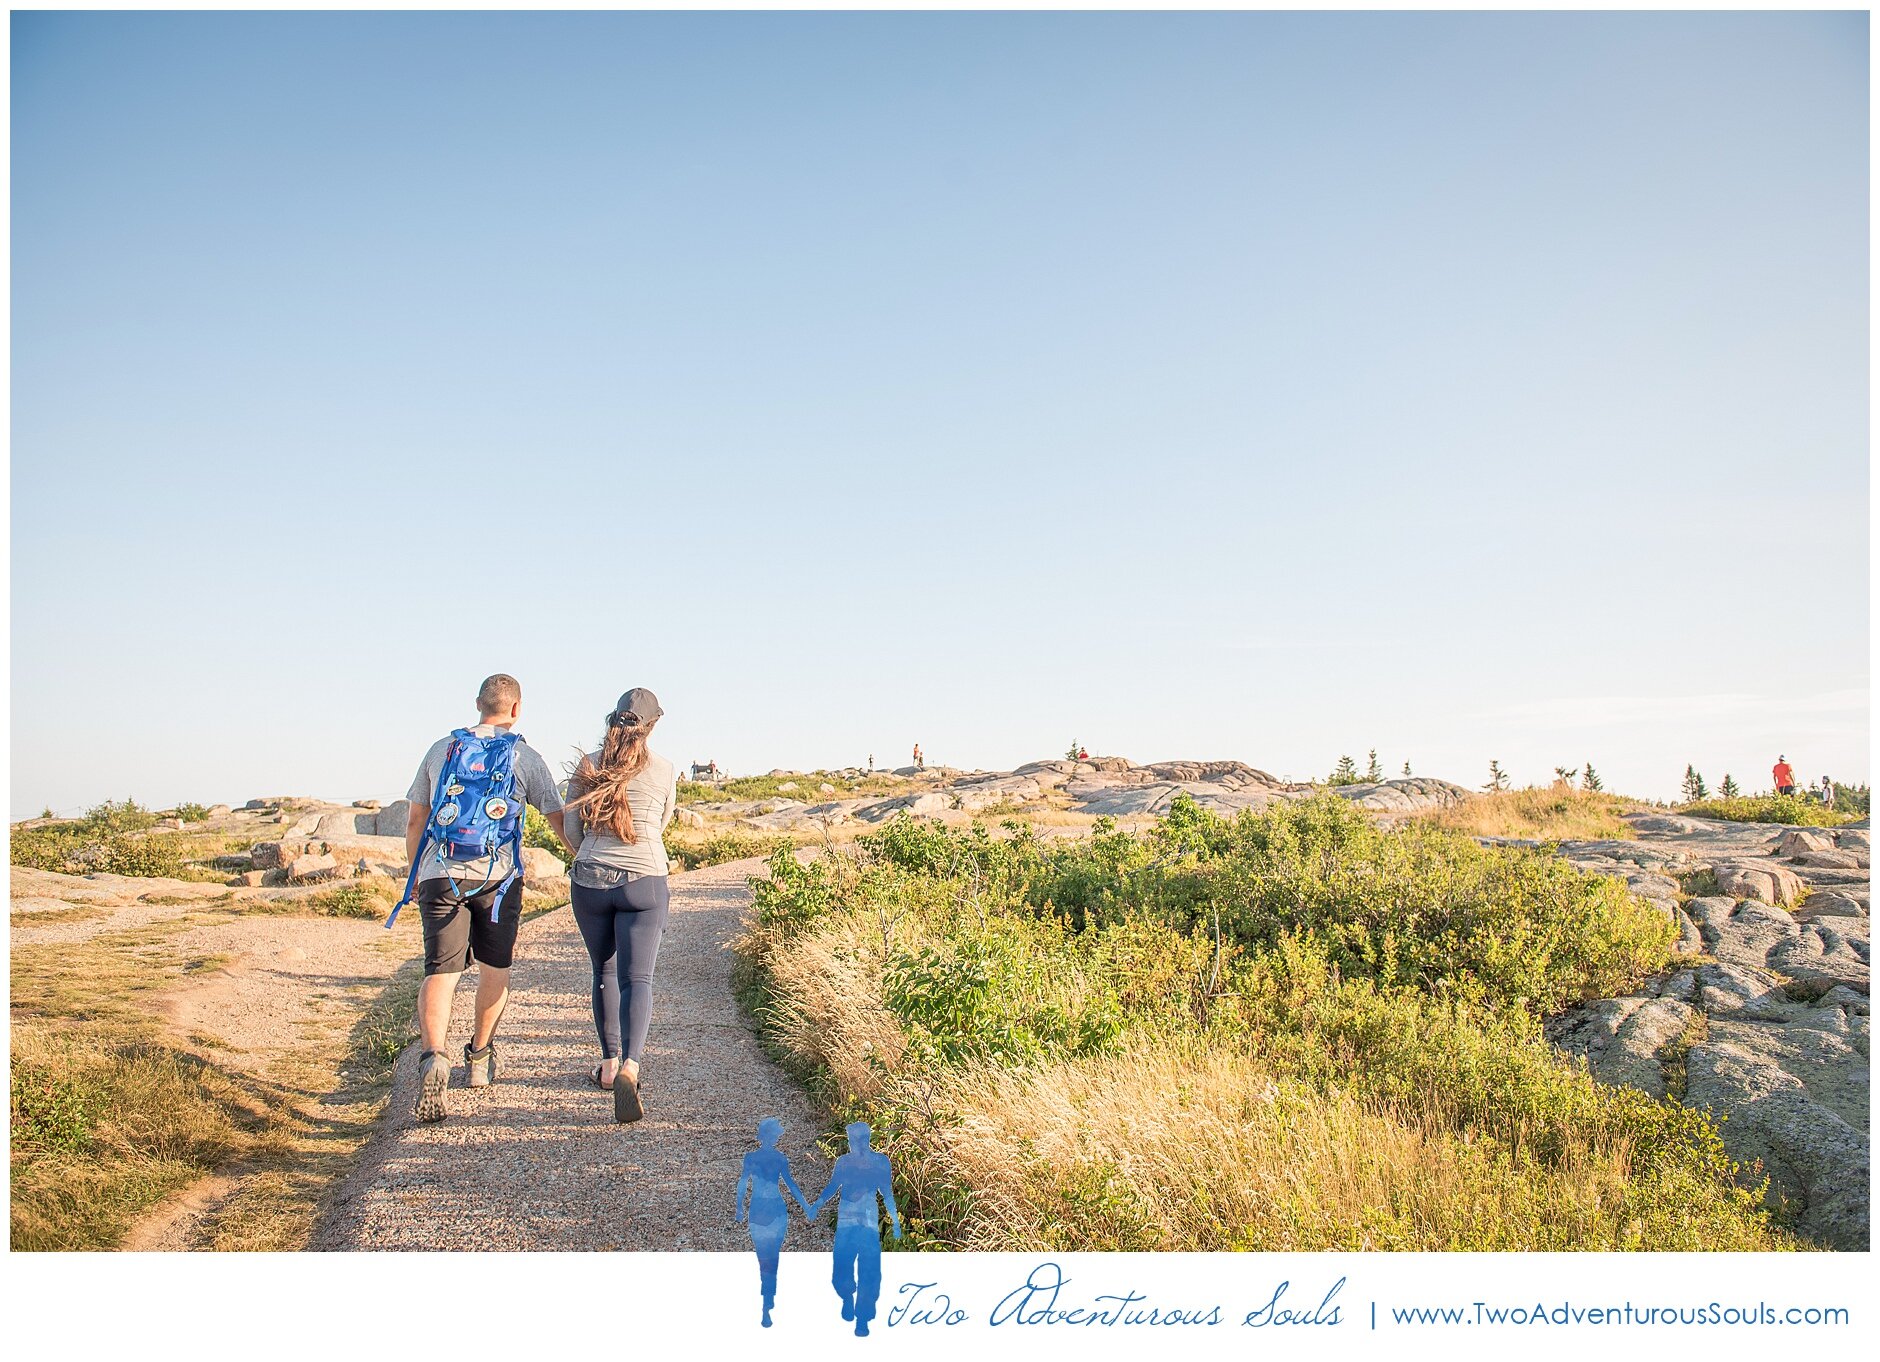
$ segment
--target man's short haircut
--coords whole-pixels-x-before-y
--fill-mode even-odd
[[[519,682],[508,674],[498,673],[488,677],[482,682],[477,699],[480,714],[487,716],[505,711],[518,702],[521,694]]]

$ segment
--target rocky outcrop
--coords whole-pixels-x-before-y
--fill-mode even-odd
[[[1601,1000],[1567,1014],[1549,1027],[1549,1037],[1560,1049],[1585,1059],[1595,1077],[1607,1083],[1636,1087],[1658,1098],[1667,1095],[1665,1065],[1698,1014],[1689,1003],[1670,997],[1628,997]]]
[[[1547,1034],[1564,1052],[1585,1060],[1595,1078],[1665,1096],[1671,1073],[1682,1072],[1684,1101],[1717,1115],[1725,1146],[1752,1179],[1768,1178],[1768,1197],[1805,1235],[1842,1250],[1868,1247],[1870,962],[1869,838],[1865,829],[1802,829],[1645,814],[1629,819],[1639,841],[1562,843],[1561,853],[1583,869],[1620,878],[1676,915],[1683,935],[1678,950],[1704,962],[1650,981],[1634,996],[1595,1000],[1549,1020]],[[1707,875],[1721,892],[1678,901],[1681,884],[1703,884]]]

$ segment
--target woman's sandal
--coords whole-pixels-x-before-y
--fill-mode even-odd
[[[640,1120],[644,1114],[635,1080],[629,1075],[623,1065],[618,1071],[612,1085],[614,1100],[615,1119],[619,1123],[630,1123]]]

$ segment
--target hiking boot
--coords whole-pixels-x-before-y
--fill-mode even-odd
[[[450,1065],[447,1057],[443,1052],[429,1051],[422,1055],[419,1062],[419,1091],[414,1107],[414,1115],[419,1121],[434,1122],[443,1119],[447,1113],[445,1096],[449,1081]]]
[[[489,1087],[498,1075],[496,1048],[493,1040],[481,1050],[475,1050],[467,1043],[464,1050],[467,1073],[466,1085],[471,1088]]]

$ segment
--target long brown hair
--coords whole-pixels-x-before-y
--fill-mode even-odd
[[[584,752],[570,782],[569,807],[577,810],[588,825],[609,828],[622,842],[635,843],[636,837],[626,787],[646,766],[650,756],[646,742],[655,723],[640,724],[633,714],[611,713],[598,767]]]

